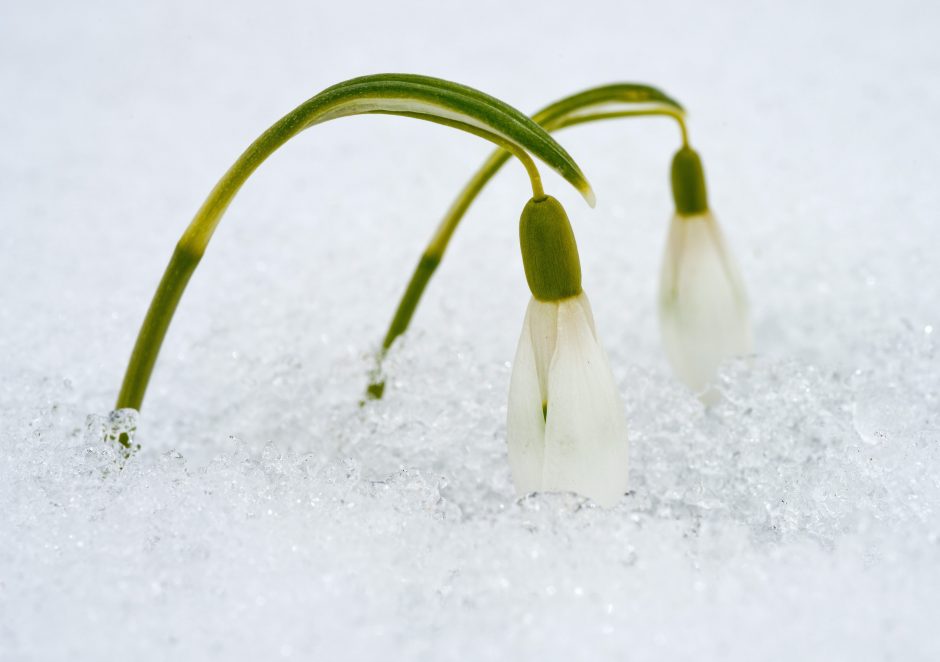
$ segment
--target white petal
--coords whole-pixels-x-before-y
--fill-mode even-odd
[[[710,213],[690,217],[674,216],[671,224],[664,259],[660,285],[660,323],[663,343],[669,361],[679,378],[697,392],[702,392],[714,379],[721,363],[731,357],[747,354],[752,350],[748,308],[742,282],[716,221]]]
[[[599,343],[597,336],[593,312],[590,302],[583,290],[582,293],[571,300],[581,307],[588,322],[591,332],[595,339]]]
[[[559,303],[557,345],[549,373],[549,393],[545,439],[543,489],[573,491],[590,498],[604,506],[614,506],[627,489],[628,470],[627,459],[627,430],[622,401],[616,388],[606,355],[596,340],[588,314],[590,309],[583,295]]]
[[[544,449],[545,421],[542,408],[543,398],[541,394],[536,362],[536,351],[533,345],[533,317],[537,328],[544,327],[543,310],[533,308],[534,298],[528,307],[514,362],[510,383],[507,419],[507,441],[510,466],[517,494],[521,496],[542,489],[542,473]]]
[[[549,367],[556,348],[558,313],[558,302],[542,302],[532,298],[527,308],[526,321],[526,328],[529,330],[535,357],[535,364],[539,382],[541,401],[543,405],[547,400],[547,388]]]

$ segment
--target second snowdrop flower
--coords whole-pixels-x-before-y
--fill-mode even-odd
[[[717,399],[717,393],[711,385],[722,362],[732,357],[746,355],[751,351],[751,335],[747,300],[740,275],[717,222],[709,208],[702,165],[698,153],[684,146],[675,156],[672,166],[672,184],[676,210],[670,226],[661,273],[659,314],[662,338],[667,357],[677,376],[708,403]]]
[[[598,342],[591,306],[581,287],[581,268],[575,238],[564,208],[552,197],[529,200],[520,219],[520,238],[525,272],[531,295],[513,367],[509,396],[507,428],[508,453],[516,491],[520,496],[537,491],[571,491],[590,498],[603,506],[614,506],[627,489],[627,431],[623,405],[613,379],[606,353]]]

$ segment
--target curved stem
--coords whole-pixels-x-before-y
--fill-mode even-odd
[[[251,144],[218,182],[192,220],[176,246],[149,307],[135,343],[115,406],[116,409],[127,408],[140,409],[155,363],[173,315],[192,274],[196,268],[224,212],[240,188],[254,170],[271,154],[291,137],[307,126],[298,112],[301,107],[278,122]]]
[[[689,147],[688,130],[682,113],[666,108],[657,108],[655,109],[644,109],[621,111],[602,112],[572,116],[563,120],[549,130],[553,131],[595,121],[633,117],[650,116],[665,116],[675,120],[679,128],[683,147]]]
[[[397,338],[407,330],[422,296],[441,261],[450,241],[460,222],[479,193],[511,156],[506,151],[496,150],[488,158],[461,191],[441,220],[419,260],[385,335],[367,386],[367,398],[380,399],[384,393],[385,382],[382,373],[382,365],[385,357]],[[629,110],[568,115],[568,111],[578,106],[562,102],[533,115],[533,119],[549,132],[594,121],[632,117],[657,116],[670,117],[678,123],[683,146],[688,146],[688,133],[682,112],[670,107],[657,107]]]
[[[149,307],[136,340],[122,383],[115,407],[140,409],[157,357],[171,320],[186,287],[226,209],[249,176],[275,151],[292,137],[312,125],[351,114],[382,113],[411,116],[462,129],[491,141],[518,157],[527,170],[536,196],[544,195],[538,170],[526,151],[505,136],[480,128],[485,119],[494,118],[492,126],[504,126],[506,117],[513,119],[510,111],[519,114],[508,136],[515,139],[529,128],[520,122],[532,123],[528,118],[499,102],[467,88],[458,89],[440,115],[431,114],[450,90],[443,87],[451,83],[421,77],[380,76],[354,80],[329,88],[291,111],[255,140],[221,178],[198,211],[178,242]],[[545,141],[539,144],[544,156],[555,157],[556,164],[567,165],[567,154],[542,131]],[[562,173],[574,181],[581,181],[580,171],[573,164]],[[583,179],[582,193],[592,198],[589,185]],[[388,95],[387,100],[376,96],[380,92]],[[431,81],[440,88],[429,87],[427,81]],[[469,109],[461,116],[462,105]]]

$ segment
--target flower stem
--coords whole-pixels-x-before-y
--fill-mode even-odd
[[[448,81],[415,75],[381,74],[346,81],[325,90],[302,104],[279,120],[250,145],[218,182],[196,214],[179,241],[155,293],[133,348],[115,407],[140,409],[161,346],[181,297],[227,207],[250,175],[275,151],[292,137],[310,126],[336,118],[357,114],[383,113],[414,117],[457,128],[487,139],[516,156],[527,169],[535,197],[544,196],[539,172],[528,152],[532,152],[567,179],[590,201],[594,199],[590,186],[573,160],[544,130],[523,114],[500,101],[481,92]],[[414,306],[436,265],[431,264],[415,280]]]
[[[438,225],[416,267],[395,312],[376,357],[376,363],[370,374],[370,380],[366,392],[367,399],[380,399],[384,393],[385,383],[382,368],[385,357],[397,338],[407,330],[423,294],[441,260],[457,227],[476,197],[509,158],[510,154],[502,150],[496,150],[488,158],[458,195]],[[682,112],[666,106],[630,110],[573,115],[565,115],[568,107],[560,103],[533,116],[534,120],[550,132],[585,123],[602,120],[632,117],[661,116],[672,118],[678,123],[683,146],[688,146],[688,133]],[[533,178],[533,196],[538,199],[545,195],[537,193]]]
[[[237,192],[253,171],[274,151],[307,125],[296,116],[303,106],[284,118],[259,137],[241,156],[216,185],[187,228],[177,245],[155,293],[136,340],[114,409],[128,408],[140,409],[158,355],[170,323],[184,291],[203,254],[224,212]]]
[[[689,147],[688,130],[682,113],[669,108],[658,108],[654,109],[645,109],[605,112],[579,115],[567,118],[550,128],[546,127],[550,132],[581,124],[595,121],[633,117],[658,116],[665,116],[675,120],[679,128],[683,147]]]

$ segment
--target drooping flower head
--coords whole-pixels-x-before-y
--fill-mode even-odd
[[[526,278],[532,294],[514,362],[510,386],[507,425],[508,453],[515,486],[519,496],[538,491],[573,491],[606,506],[615,505],[627,488],[627,436],[623,405],[613,379],[606,354],[598,342],[591,306],[581,287],[581,267],[573,231],[563,207],[552,197],[529,200],[520,219],[520,240]]]
[[[660,281],[659,312],[662,341],[671,366],[678,377],[708,403],[717,400],[717,393],[712,386],[720,365],[729,358],[748,354],[751,350],[751,335],[747,300],[741,277],[718,224],[709,208],[703,168],[698,154],[686,145],[675,155],[672,166],[672,185],[676,211],[670,225],[664,256]]]

